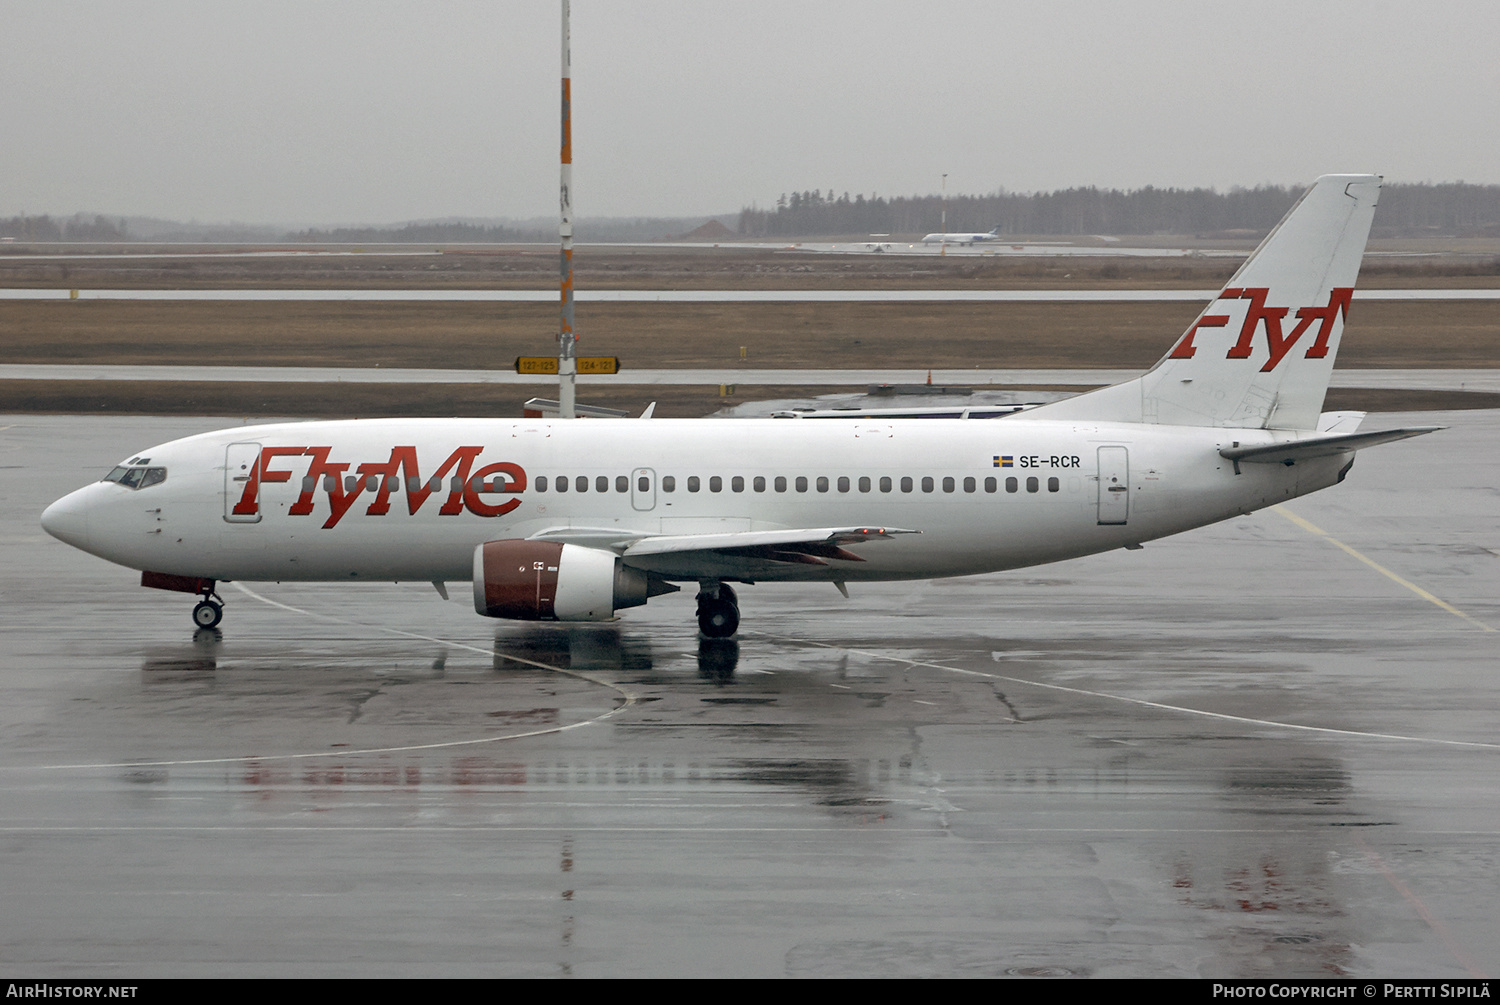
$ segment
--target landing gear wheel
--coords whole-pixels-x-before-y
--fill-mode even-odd
[[[737,595],[733,588],[727,583],[720,583],[718,587],[718,593],[719,599],[723,600],[736,607],[738,603]]]
[[[728,600],[706,598],[699,604],[698,615],[700,630],[708,638],[728,638],[736,632],[739,622],[739,612],[737,606]]]
[[[210,600],[203,600],[194,607],[192,614],[193,621],[199,628],[212,628],[217,626],[222,619],[223,613],[222,605]]]

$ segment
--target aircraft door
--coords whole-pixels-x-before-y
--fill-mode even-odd
[[[1129,503],[1128,449],[1123,446],[1102,446],[1097,449],[1098,467],[1098,525],[1123,525],[1127,523]]]
[[[246,485],[252,477],[260,456],[261,443],[231,443],[226,448],[226,459],[224,479],[224,521],[234,523],[255,523],[261,520],[259,507],[255,505],[253,513],[235,513],[234,509],[244,496]]]
[[[654,469],[646,468],[636,468],[631,475],[631,496],[633,508],[638,511],[649,511],[655,508],[656,496],[656,480]]]

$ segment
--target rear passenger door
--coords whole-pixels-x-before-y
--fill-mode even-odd
[[[1097,449],[1098,465],[1098,525],[1122,525],[1127,524],[1129,505],[1128,449],[1123,446],[1102,446]]]

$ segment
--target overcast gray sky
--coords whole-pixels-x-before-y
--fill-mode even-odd
[[[1215,186],[1305,182],[1326,171],[1376,171],[1393,180],[1500,182],[1500,4],[1493,0],[1237,0],[1055,0],[1051,3],[574,1],[575,205],[580,216],[711,214],[773,204],[780,192],[816,188],[887,195],[935,192],[947,172],[949,192],[1032,191],[1074,186]],[[456,215],[530,217],[556,211],[559,15],[556,1],[424,2],[0,0],[0,215],[96,211],[205,221],[351,223]]]

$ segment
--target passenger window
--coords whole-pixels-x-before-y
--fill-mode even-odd
[[[944,477],[942,483],[942,488],[945,493],[950,493],[955,491],[955,479],[952,477]]]
[[[753,480],[752,486],[754,491],[758,493],[764,492],[766,489],[766,479],[762,476],[756,476]]]
[[[808,479],[804,476],[797,476],[795,480],[795,487],[797,492],[805,493],[808,489]]]
[[[892,491],[892,479],[888,476],[882,476],[879,481],[879,488],[881,492],[888,493]]]
[[[589,483],[589,479],[585,476],[580,475],[575,477],[575,491],[582,493],[588,491]]]
[[[420,491],[421,485],[421,480],[415,476],[409,476],[407,479],[407,491],[414,493]],[[540,480],[543,485],[540,486],[541,490],[545,491],[545,476]]]
[[[323,487],[325,491],[331,494],[336,491],[338,483],[336,476],[330,474],[324,476],[323,483]],[[440,480],[436,478],[432,480],[438,484],[432,486],[432,491],[437,491],[441,488],[441,484]]]
[[[555,488],[558,493],[565,493],[568,491],[569,483],[567,476],[557,476],[555,480]]]
[[[430,480],[427,487],[430,492],[437,492],[441,491],[442,485],[441,477],[434,476]],[[334,479],[330,476],[325,482],[325,487],[331,492],[333,488]],[[565,484],[558,490],[560,491],[565,490]],[[565,479],[559,480],[565,482]]]
[[[816,488],[819,493],[826,493],[829,489],[829,479],[825,476],[818,476],[816,480]]]
[[[863,493],[867,493],[871,491],[871,479],[867,476],[862,476],[859,478],[858,485],[859,491]]]
[[[913,491],[913,479],[909,476],[903,476],[900,481],[900,488],[903,493],[909,493]]]
[[[966,477],[964,480],[963,486],[965,493],[974,493],[977,488],[976,479],[972,477]]]
[[[700,480],[698,476],[689,476],[687,480],[687,491],[694,494],[700,490]]]
[[[711,492],[718,493],[722,491],[723,484],[721,476],[711,476],[709,483],[709,488]]]
[[[922,491],[925,493],[931,493],[934,489],[934,479],[929,476],[924,476],[921,481]]]
[[[744,491],[744,478],[741,476],[733,476],[731,480],[731,490],[734,492],[739,493]]]
[[[642,493],[646,493],[650,491],[650,481],[649,476],[641,475],[638,479],[638,491]]]
[[[302,483],[302,493],[310,493],[315,489],[317,479],[311,475],[303,476]]]
[[[664,492],[674,492],[676,483],[675,476],[662,476],[661,483],[661,487]]]
[[[1015,476],[1006,477],[1005,486],[1007,493],[1014,493],[1018,491],[1019,485],[1018,479]]]
[[[837,488],[840,493],[846,493],[850,491],[850,479],[846,476],[840,476],[837,481]]]
[[[347,475],[344,480],[344,488],[346,493],[355,491],[359,480],[354,475]],[[462,492],[463,484],[461,479],[455,477],[453,480],[453,491],[458,492]]]
[[[600,475],[595,478],[595,490],[602,493],[609,491],[609,480],[607,476]]]
[[[537,492],[547,492],[548,476],[538,476],[534,482],[534,487]]]
[[[984,488],[987,493],[995,493],[998,488],[998,483],[996,477],[987,477],[984,482]]]
[[[625,493],[629,491],[629,483],[628,476],[622,475],[618,475],[615,479],[615,491],[618,493]]]
[[[1027,477],[1026,488],[1029,493],[1035,493],[1039,491],[1039,480],[1036,476]]]
[[[787,480],[785,476],[776,476],[773,483],[774,490],[779,493],[787,491]]]
[[[1049,477],[1047,485],[1049,492],[1058,492],[1060,489],[1060,480],[1056,477]]]

